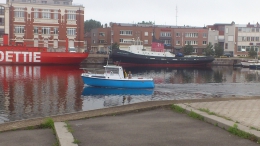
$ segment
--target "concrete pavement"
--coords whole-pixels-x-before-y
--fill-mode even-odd
[[[56,122],[63,121],[68,121],[74,131],[70,138],[78,141],[80,145],[194,145],[194,143],[201,145],[256,145],[256,142],[251,141],[234,136],[230,134],[226,131],[219,127],[231,127],[236,123],[239,129],[252,133],[260,139],[260,132],[258,131],[260,123],[259,119],[260,107],[260,100],[257,96],[253,98],[240,98],[210,99],[194,100],[172,101],[165,101],[141,103],[111,108],[71,114],[50,117]],[[0,146],[5,145],[15,145],[16,142],[18,145],[28,145],[28,142],[32,143],[37,142],[40,144],[42,138],[46,140],[45,142],[55,143],[55,136],[52,132],[41,134],[38,132],[47,129],[39,129],[39,131],[30,130],[31,135],[25,134],[29,130],[21,130],[4,132],[0,133]],[[27,126],[39,125],[44,120],[40,118],[41,119],[34,119],[0,124],[0,132],[6,130],[23,128]],[[185,114],[177,113],[170,110],[169,107],[173,104],[177,104],[189,111],[191,110],[204,116],[207,122],[213,123],[211,125],[189,117]],[[31,140],[19,140],[19,136],[14,137],[20,133]],[[217,115],[210,115],[205,112],[200,111],[199,109],[206,109],[211,112],[213,112]],[[63,131],[63,133],[67,133],[63,126],[55,127],[57,131]],[[70,145],[76,145],[71,142],[65,142]],[[57,139],[62,140],[59,135]],[[214,126],[218,122],[218,127]],[[41,145],[50,145],[45,143],[44,143]],[[26,144],[22,142],[27,142]]]

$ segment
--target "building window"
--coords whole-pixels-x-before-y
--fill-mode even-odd
[[[255,37],[251,37],[251,41],[255,41]]]
[[[74,28],[68,28],[67,31],[67,35],[76,35],[76,29]]]
[[[60,4],[60,2],[56,1],[55,0],[54,4]]]
[[[100,32],[99,35],[100,36],[105,36],[105,33],[104,32]]]
[[[190,37],[195,38],[193,37],[197,38],[198,37],[198,33],[185,33],[185,37]]]
[[[5,20],[4,18],[0,18],[0,24],[2,27],[5,23],[4,19]]]
[[[42,30],[42,34],[50,34],[50,28],[48,27],[43,27]]]
[[[58,19],[58,13],[54,13],[53,15],[53,19]]]
[[[69,5],[69,3],[67,2],[62,3],[65,5]]]
[[[203,33],[203,38],[207,38],[207,33]]]
[[[144,40],[144,44],[148,44],[148,40]]]
[[[250,37],[247,37],[247,41],[250,41]]]
[[[207,45],[207,41],[203,41],[203,45]]]
[[[4,15],[5,11],[5,8],[2,6],[0,6],[0,15]]]
[[[15,17],[24,17],[24,8],[15,8]]]
[[[198,49],[196,47],[193,52],[193,53],[197,53],[198,51]]]
[[[256,32],[259,32],[259,28],[256,28]]]
[[[144,32],[144,36],[148,36],[148,32]]]
[[[93,36],[95,36],[95,33],[93,33]]]
[[[164,40],[164,44],[171,44],[171,40]]]
[[[67,19],[70,20],[76,20],[76,14],[67,14]]]
[[[24,26],[15,26],[15,33],[24,33]]]
[[[259,41],[259,37],[255,37],[255,41]]]
[[[132,31],[126,30],[122,30],[124,31],[120,31],[120,35],[132,35]]]
[[[171,37],[171,33],[169,32],[161,32],[160,36],[163,37]]]
[[[225,28],[226,35],[227,34],[229,33],[229,29],[227,28]]]
[[[103,44],[104,42],[105,44],[105,40],[99,40],[99,43]]]
[[[198,44],[197,41],[185,41],[185,45],[197,45]]]
[[[53,28],[53,32],[54,34],[58,34],[58,28]]]
[[[176,45],[180,45],[180,41],[178,39],[176,42]]]
[[[228,49],[228,43],[225,43],[225,49]]]
[[[176,33],[176,37],[180,37],[180,33]]]
[[[47,1],[41,1],[42,4],[47,4]]]
[[[32,3],[36,3],[36,0],[32,0]]]
[[[34,18],[39,18],[39,16],[38,9],[34,9]]]
[[[95,40],[91,41],[95,44]]]
[[[46,9],[43,9],[42,12],[42,18],[49,19],[50,19],[50,10]]]
[[[241,46],[237,46],[239,47],[237,48],[238,52],[241,52]]]
[[[34,34],[38,34],[38,27],[34,27]]]
[[[119,42],[122,43],[123,43],[123,39],[119,39]]]

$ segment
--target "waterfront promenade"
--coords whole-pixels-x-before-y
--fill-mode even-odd
[[[252,141],[235,136],[225,131],[230,127],[234,127],[235,123],[241,130],[255,135],[259,140],[260,136],[260,101],[259,97],[254,97],[236,98],[232,97],[230,98],[219,98],[205,99],[164,101],[146,102],[97,110],[61,115],[50,117],[56,122],[56,131],[60,140],[60,145],[78,145],[72,143],[73,141],[79,145],[157,145],[195,145],[225,145],[258,145],[256,141]],[[40,125],[46,118],[38,118],[26,120],[0,124],[0,146],[5,145],[27,145],[51,145],[56,142],[56,137],[50,129],[19,130],[17,129]],[[204,117],[203,121],[189,117],[187,113],[178,113],[170,108],[172,104],[182,107],[188,112],[192,111]],[[66,131],[69,130],[62,125],[66,120],[72,130],[72,134]]]

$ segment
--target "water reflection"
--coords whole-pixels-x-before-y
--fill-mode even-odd
[[[105,107],[117,106],[134,103],[140,101],[140,98],[144,98],[148,100],[151,99],[154,91],[154,89],[125,89],[109,88],[93,87],[87,86],[83,89],[82,93],[83,103],[83,110],[88,110],[97,109]]]
[[[0,123],[31,118],[40,117],[82,111],[97,109],[136,103],[140,102],[160,100],[171,100],[209,98],[217,98],[229,96],[235,97],[242,96],[259,96],[260,92],[259,88],[260,84],[260,72],[256,70],[252,70],[241,68],[235,68],[223,66],[208,68],[126,68],[127,71],[131,71],[134,76],[141,76],[150,77],[155,80],[155,90],[145,90],[131,89],[119,90],[89,87],[85,89],[80,75],[83,71],[79,67],[67,66],[0,66]],[[87,67],[101,70],[102,66],[87,66]]]
[[[80,67],[66,66],[0,66],[0,89],[1,93],[0,98],[0,121],[9,121],[27,119],[27,118],[42,117],[70,112],[74,111],[78,111],[82,109],[82,100],[78,98],[81,94],[81,90],[83,85],[80,75],[83,71],[78,68]]]
[[[82,93],[83,96],[101,95],[152,95],[153,93],[153,89],[136,89],[120,88],[107,88],[97,87],[85,86]]]

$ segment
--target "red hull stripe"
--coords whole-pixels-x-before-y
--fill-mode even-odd
[[[126,67],[197,67],[208,66],[212,65],[209,63],[193,64],[139,64],[127,63],[123,63],[121,61],[119,65]],[[117,65],[117,62],[114,62],[115,65]]]

